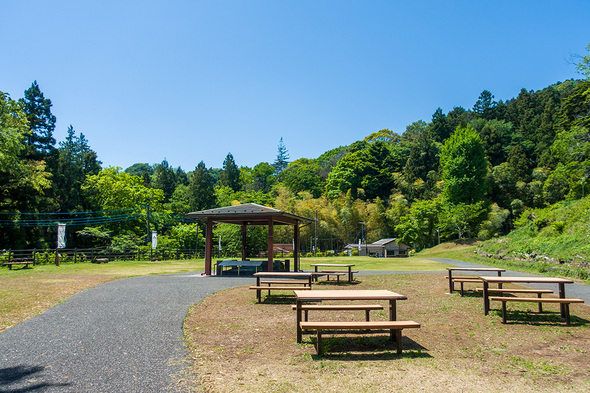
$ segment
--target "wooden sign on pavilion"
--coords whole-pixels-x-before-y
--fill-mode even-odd
[[[213,222],[234,224],[241,226],[242,241],[242,260],[246,260],[246,239],[247,227],[253,225],[263,225],[268,226],[268,271],[272,271],[273,267],[273,253],[274,245],[273,234],[275,225],[289,225],[293,226],[294,249],[293,251],[294,259],[294,271],[299,271],[299,233],[300,225],[306,225],[312,223],[314,220],[261,205],[251,203],[234,206],[223,207],[188,213],[185,216],[189,218],[206,221],[207,225],[206,234],[205,271],[205,275],[211,275],[211,271],[213,226]]]

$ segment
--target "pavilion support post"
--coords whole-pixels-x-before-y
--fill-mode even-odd
[[[274,238],[273,240],[274,232],[274,226],[273,217],[269,218],[268,227],[268,263],[267,270],[270,272],[274,271],[273,270],[273,260]]]
[[[294,272],[298,272],[300,271],[300,267],[299,246],[299,224],[297,223],[294,227],[294,247],[293,251],[294,263]]]
[[[247,229],[247,225],[245,222],[241,227],[242,242],[242,246],[241,251],[242,261],[246,260],[247,255],[246,254],[246,247]]]
[[[207,221],[206,235],[205,264],[205,275],[211,275],[212,249],[213,226],[213,222],[212,218],[208,218]]]

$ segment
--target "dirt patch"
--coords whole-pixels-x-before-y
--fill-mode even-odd
[[[510,324],[503,325],[497,310],[484,317],[482,296],[472,292],[465,297],[446,295],[446,281],[443,274],[414,274],[409,275],[361,276],[354,289],[389,289],[407,296],[408,300],[398,302],[398,319],[413,320],[422,323],[422,328],[404,331],[403,354],[398,356],[393,345],[382,335],[340,337],[325,340],[326,354],[321,357],[316,356],[314,335],[304,335],[303,344],[296,344],[295,313],[290,307],[295,298],[287,292],[281,297],[266,298],[261,305],[255,302],[255,292],[243,287],[222,291],[194,306],[186,321],[185,330],[192,356],[192,372],[197,375],[199,384],[192,390],[211,392],[332,392],[451,391],[505,391],[532,392],[561,390],[576,391],[590,391],[590,372],[586,366],[590,347],[590,307],[583,305],[571,305],[572,326],[566,326],[558,319],[557,306],[547,305],[548,314],[536,314],[534,305],[514,303]],[[310,311],[310,320],[356,320],[364,318],[364,311]],[[351,289],[350,285],[321,284],[318,289]],[[387,320],[387,311],[371,313],[372,320]]]

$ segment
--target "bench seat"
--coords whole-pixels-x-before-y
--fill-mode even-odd
[[[261,291],[263,290],[267,290],[270,297],[270,291],[273,290],[285,290],[289,291],[302,290],[311,290],[311,286],[290,286],[286,285],[282,286],[261,285],[259,286],[250,286],[249,289],[252,290],[256,290],[257,292],[257,298],[258,302],[261,302]]]
[[[506,323],[506,302],[523,302],[544,303],[563,304],[565,308],[566,325],[570,325],[570,319],[569,304],[574,303],[584,303],[584,299],[570,298],[535,298],[513,297],[491,296],[489,298],[490,301],[498,301],[502,302],[502,309],[503,323]]]
[[[29,265],[33,265],[35,263],[32,261],[13,261],[11,262],[5,262],[1,265],[6,266],[8,266],[10,271],[11,269],[12,271],[12,266],[15,265],[24,265],[23,268],[28,268]]]
[[[402,354],[402,337],[401,333],[403,329],[412,328],[420,328],[420,324],[413,321],[378,321],[350,322],[346,321],[338,322],[304,322],[300,322],[300,326],[302,330],[317,330],[317,340],[316,347],[318,356],[322,354],[322,331],[329,331],[333,334],[350,333],[349,330],[361,330],[365,331],[372,330],[386,330],[395,331],[395,338],[398,354]]]
[[[364,304],[343,305],[309,304],[305,304],[300,307],[305,312],[305,321],[308,321],[308,311],[313,310],[333,310],[337,311],[354,310],[364,310],[366,314],[365,316],[366,321],[370,321],[370,310],[383,310],[384,306],[377,304]],[[291,305],[292,310],[296,310],[297,306],[295,305]]]
[[[319,276],[326,276],[328,281],[330,280],[330,276],[335,276],[338,284],[340,281],[340,276],[345,276],[348,274],[344,272],[328,272],[322,271],[320,272],[314,272],[312,273],[312,277],[317,281]]]

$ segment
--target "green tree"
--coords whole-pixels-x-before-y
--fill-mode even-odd
[[[410,245],[419,250],[435,244],[435,232],[438,222],[438,216],[440,208],[438,200],[426,200],[424,201],[416,201],[411,207],[409,213],[401,218],[399,223],[395,228],[399,236],[400,242]]]
[[[431,134],[437,142],[443,143],[451,134],[452,130],[447,122],[446,116],[443,112],[439,106],[435,112],[432,117],[431,122],[429,126]]]
[[[476,103],[473,108],[473,112],[478,115],[484,118],[489,119],[491,114],[497,104],[494,100],[493,102],[494,97],[492,93],[488,90],[484,90],[480,95]]]
[[[478,134],[470,125],[464,128],[458,128],[455,132],[445,143],[442,148],[441,157],[442,178],[444,182],[443,194],[443,198],[448,202],[456,204],[462,203],[469,204],[474,204],[482,200],[486,193],[487,160],[486,160],[482,142]]]
[[[145,187],[140,177],[130,175],[117,167],[107,167],[95,175],[89,175],[83,185],[82,189],[94,206],[104,211],[110,211],[110,213],[104,213],[113,216],[113,223],[103,226],[112,232],[114,236],[121,234],[131,234],[141,238],[146,232],[146,208],[149,204],[151,212],[162,212],[163,190]],[[131,209],[131,212],[121,213],[121,209]],[[122,214],[127,216],[124,221],[119,222]],[[138,210],[132,212],[133,208]]]
[[[60,210],[65,212],[91,210],[86,202],[82,192],[82,185],[85,181],[87,176],[97,174],[101,171],[100,161],[98,161],[96,152],[91,149],[83,133],[78,136],[71,124],[67,131],[67,135],[64,141],[59,143],[57,164],[53,174],[53,187],[52,187],[54,202]]]
[[[242,188],[240,178],[240,170],[236,164],[232,154],[228,153],[223,163],[223,168],[218,182],[220,185],[230,187],[234,191],[238,191]]]
[[[590,80],[590,43],[589,43],[586,48],[589,53],[585,56],[581,57],[580,61],[576,66],[577,72],[585,76],[587,80]]]
[[[171,200],[173,194],[176,187],[176,178],[174,169],[171,167],[165,158],[161,163],[155,166],[153,175],[152,177],[151,186],[155,188],[161,189],[164,193],[164,202],[167,203]]]
[[[320,176],[321,168],[317,161],[303,158],[290,163],[281,175],[284,183],[289,189],[295,193],[306,191],[310,192],[315,198],[319,198],[324,188],[324,180]]]
[[[46,99],[40,89],[36,81],[34,81],[29,89],[24,92],[24,98],[19,100],[27,117],[31,131],[28,135],[27,142],[29,149],[28,155],[35,159],[42,159],[48,156],[54,151],[56,142],[53,136],[53,132],[55,128],[56,118],[51,112],[51,108],[52,104],[50,99]]]
[[[189,182],[188,200],[191,210],[196,211],[204,210],[212,208],[216,205],[214,190],[214,180],[206,166],[202,160],[197,166],[190,177]]]
[[[286,147],[283,142],[283,138],[281,137],[278,145],[278,149],[277,156],[272,166],[275,168],[275,173],[278,178],[282,171],[286,168],[289,163],[289,156],[288,151]]]
[[[478,232],[481,224],[487,217],[487,209],[482,201],[474,204],[468,204],[460,203],[456,204],[443,202],[440,214],[438,218],[441,232],[443,237],[450,237],[455,234],[459,240],[465,237],[475,236]]]

